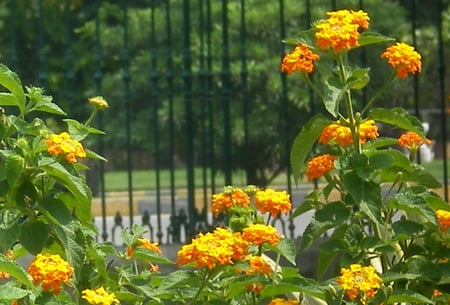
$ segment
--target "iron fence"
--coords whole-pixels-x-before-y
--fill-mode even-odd
[[[119,147],[100,139],[94,144],[99,154],[116,157],[115,149],[124,154],[122,168],[127,171],[126,191],[121,193],[106,193],[105,174],[110,170],[105,163],[93,164],[92,187],[97,195],[93,203],[98,206],[96,222],[102,239],[118,242],[118,230],[138,222],[148,227],[151,238],[163,243],[181,242],[199,231],[208,229],[214,222],[208,212],[210,195],[222,188],[216,182],[217,172],[223,173],[225,185],[236,183],[233,173],[238,166],[247,174],[244,183],[255,183],[250,164],[262,152],[253,137],[251,111],[255,105],[251,100],[255,95],[255,74],[262,71],[253,69],[255,59],[248,45],[258,43],[250,39],[266,39],[275,42],[266,57],[276,64],[287,50],[281,41],[295,29],[289,27],[297,17],[297,25],[306,28],[327,10],[341,8],[345,2],[353,9],[382,9],[386,5],[399,5],[398,1],[297,1],[279,0],[266,7],[277,11],[260,13],[259,19],[248,16],[256,5],[267,5],[267,1],[246,0],[112,1],[66,1],[61,3],[39,0],[26,4],[16,0],[4,1],[3,26],[7,49],[1,59],[28,82],[49,88],[49,94],[66,103],[69,115],[80,115],[77,94],[106,95],[114,110],[121,113],[122,142]],[[444,37],[444,13],[449,11],[446,1],[400,1],[409,25],[409,40],[418,48],[432,52],[433,62],[426,63],[425,75],[414,77],[403,90],[410,93],[407,104],[401,105],[410,108],[410,112],[428,121],[435,136],[434,156],[443,160],[442,175],[444,197],[448,197],[447,172],[447,94],[448,37]],[[272,70],[270,82],[277,92],[264,101],[281,110],[276,113],[278,149],[267,157],[274,174],[282,177],[284,189],[293,195],[293,201],[299,203],[312,185],[298,187],[293,184],[289,167],[289,149],[293,135],[309,115],[319,110],[311,91],[305,95],[305,108],[292,110],[294,86],[274,65],[265,67]],[[155,170],[154,189],[135,191],[132,174],[141,167],[135,156],[134,134],[149,131],[142,138],[152,144],[145,158],[152,158],[151,168]],[[281,217],[274,222],[287,236],[294,237],[302,233],[302,225]],[[48,31],[51,5],[60,7],[61,29]],[[185,189],[178,187],[174,171],[180,168],[186,171]],[[170,171],[170,187],[161,186],[161,173],[163,169]],[[99,128],[111,134],[106,115],[99,115]],[[133,104],[138,90],[146,91],[142,95],[149,103]],[[429,30],[435,44],[432,48],[420,44],[429,43],[422,35]],[[275,30],[265,29],[267,16],[275,17]],[[140,117],[135,105],[148,107],[148,117]],[[138,27],[134,18],[142,12],[148,18]],[[137,120],[151,121],[151,125],[135,130]],[[141,43],[138,37],[145,37],[146,46],[136,53],[136,45]],[[140,70],[139,57],[147,58],[146,69]],[[143,78],[145,87],[137,89],[134,81]],[[107,91],[114,85],[120,85],[112,98]],[[203,171],[200,179],[193,174],[199,166]],[[87,59],[89,68],[82,71],[78,68]],[[29,32],[21,25],[31,20]],[[367,54],[361,53],[361,62],[368,62]],[[293,2],[298,8],[298,16],[292,13]],[[259,125],[259,128],[270,130],[270,126]],[[182,128],[177,127],[178,121],[182,121]],[[116,74],[111,76],[112,64]]]

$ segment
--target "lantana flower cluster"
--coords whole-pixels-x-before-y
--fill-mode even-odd
[[[71,164],[76,163],[78,158],[86,158],[86,152],[80,142],[76,140],[71,138],[70,134],[67,132],[62,132],[59,134],[51,134],[49,138],[43,142],[48,146],[47,150],[49,154],[57,157],[60,156],[64,157],[67,162]]]

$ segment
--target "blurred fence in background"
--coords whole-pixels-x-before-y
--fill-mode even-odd
[[[118,229],[137,223],[147,226],[151,238],[162,243],[181,242],[199,231],[207,230],[214,222],[208,212],[212,193],[221,191],[223,186],[216,183],[217,172],[223,175],[225,184],[237,183],[234,173],[239,162],[244,173],[249,173],[244,166],[263,152],[254,148],[249,122],[255,119],[249,115],[253,95],[250,89],[255,72],[251,67],[254,63],[253,54],[248,53],[249,36],[248,17],[255,1],[208,0],[150,1],[63,1],[55,2],[40,0],[30,1],[29,7],[34,15],[31,36],[18,28],[26,10],[21,3],[26,1],[9,0],[2,13],[3,27],[9,29],[3,36],[9,47],[3,54],[2,61],[31,83],[50,88],[47,93],[67,103],[69,115],[79,114],[79,100],[76,89],[82,78],[84,83],[90,83],[91,87],[81,92],[86,94],[105,95],[115,111],[120,112],[124,139],[120,147],[112,147],[101,139],[92,144],[100,154],[116,159],[119,151],[127,174],[126,192],[106,192],[104,174],[109,170],[104,163],[92,164],[92,187],[96,195],[93,206],[102,240],[118,241]],[[407,83],[412,101],[408,106],[411,113],[428,120],[435,133],[433,152],[435,158],[443,160],[441,179],[444,183],[444,195],[447,196],[447,100],[445,67],[446,63],[442,25],[443,2],[438,0],[422,3],[435,18],[431,28],[437,41],[433,62],[429,64],[434,74],[433,83],[422,89],[420,79],[428,75],[420,75]],[[278,159],[266,161],[278,163],[273,166],[279,186],[292,194],[294,204],[298,205],[313,185],[298,187],[293,183],[289,168],[289,149],[293,138],[289,130],[298,131],[302,126],[288,104],[293,89],[285,75],[278,72],[278,63],[287,49],[281,42],[287,34],[286,14],[293,13],[285,8],[285,0],[271,1],[277,10],[275,23],[279,32],[270,32],[270,38],[278,42],[266,56],[274,59],[275,65],[265,67],[277,76],[271,82],[278,90],[276,97],[267,102],[282,110],[276,116],[281,131],[278,136]],[[327,10],[341,8],[336,1],[320,1],[328,4],[318,7],[317,1],[297,1],[302,18],[300,30],[308,28],[316,18],[325,16]],[[132,113],[147,109],[136,110],[131,102],[141,88],[134,87],[134,80],[144,78],[150,126],[145,129],[135,130],[136,123]],[[59,48],[50,47],[49,26],[48,5],[60,5],[64,26],[59,29]],[[152,190],[135,190],[133,183],[133,172],[142,169],[145,159],[155,171],[155,177],[149,177],[155,184]],[[139,42],[133,39],[137,34],[147,37],[147,54],[141,55],[149,59],[144,74],[138,71],[131,51]],[[418,1],[406,1],[410,22],[410,41],[420,49],[416,35]],[[302,233],[302,223],[292,223],[286,217],[274,221],[287,236],[294,237]],[[139,155],[133,144],[133,136],[144,131],[152,148],[149,154]],[[149,18],[140,27],[129,25],[138,5],[149,13]],[[90,54],[90,70],[84,74],[76,71],[82,60],[81,51]],[[109,96],[105,89],[111,81],[120,85],[120,95]],[[80,47],[79,28],[91,33],[85,47]],[[115,8],[113,20],[101,16],[109,2]],[[434,90],[435,101],[421,100],[421,90]],[[108,133],[108,113],[99,117],[99,128]],[[170,171],[169,186],[161,186],[161,169]],[[179,186],[174,169],[185,170],[183,188]],[[233,151],[233,139],[238,134],[242,143],[240,152]],[[120,29],[120,35],[106,36],[108,26]],[[365,9],[365,1],[353,1],[352,9]],[[113,64],[118,72],[116,79],[106,76]],[[314,96],[308,95],[309,111],[314,112]],[[260,14],[261,29],[255,31],[264,31],[266,14]],[[62,81],[57,89],[50,84],[59,77]],[[120,49],[111,50],[106,47],[116,41]],[[183,121],[182,136],[177,128],[178,120]],[[25,47],[35,50],[33,54],[22,54]],[[196,168],[202,168],[200,177],[194,174]],[[259,128],[269,130],[273,127],[262,124]],[[254,182],[248,177],[244,178],[243,183]],[[58,60],[59,70],[51,69]],[[240,124],[232,123],[238,115]],[[26,68],[22,63],[26,57],[28,61]],[[231,110],[238,104],[240,111]],[[381,7],[387,1],[379,1]],[[144,125],[146,117],[140,119]]]

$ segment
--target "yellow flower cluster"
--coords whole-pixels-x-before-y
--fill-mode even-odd
[[[43,290],[51,292],[56,295],[61,291],[62,284],[68,284],[74,270],[70,265],[57,254],[53,255],[48,253],[44,254],[39,253],[30,264],[28,268],[28,273],[32,276],[34,285],[41,284]]]
[[[360,296],[360,301],[363,305],[366,304],[368,299],[373,299],[376,293],[381,286],[382,280],[380,276],[376,272],[374,266],[362,266],[358,264],[353,264],[348,268],[341,268],[341,274],[337,281],[337,282],[345,292],[347,296],[350,300],[354,300]]]
[[[89,103],[95,108],[100,109],[104,109],[109,108],[109,105],[107,101],[101,96],[96,96],[88,99]]]
[[[161,251],[157,242],[153,243],[148,240],[149,239],[143,238],[139,238],[134,245],[132,245],[128,246],[127,250],[127,254],[130,258],[133,255],[135,248],[139,248],[138,247],[147,249],[151,251],[156,253],[161,254]]]
[[[278,217],[280,213],[288,214],[292,207],[290,200],[290,195],[285,191],[276,191],[272,189],[266,189],[264,190],[260,190],[256,192],[254,202],[255,206],[262,214],[269,213],[274,217]]]
[[[49,139],[45,140],[44,142],[48,147],[47,152],[54,156],[64,156],[68,163],[72,164],[77,162],[77,157],[82,158],[86,157],[86,152],[80,142],[71,138],[67,132],[63,132],[59,134],[52,134]]]
[[[250,197],[246,192],[241,189],[236,188],[228,192],[228,191],[221,193],[213,195],[212,204],[212,212],[216,218],[221,212],[226,211],[234,205],[244,207],[248,207],[250,203]]]
[[[117,300],[114,293],[109,293],[102,287],[99,288],[95,290],[87,289],[86,289],[82,291],[82,298],[86,300],[89,304],[94,305],[110,305],[114,303],[119,303],[119,302],[118,298]]]
[[[310,50],[307,46],[303,45],[297,45],[294,49],[292,53],[286,54],[283,58],[281,66],[281,70],[286,73],[290,74],[296,71],[305,72],[311,74],[314,70],[314,62],[320,59],[319,55],[316,54]]]
[[[238,272],[240,272],[244,273],[248,275],[258,274],[263,275],[267,275],[273,272],[272,267],[266,262],[262,256],[248,255],[245,260],[249,263],[249,268],[244,270],[238,270]]]
[[[252,224],[244,228],[242,234],[242,238],[247,242],[254,245],[259,246],[265,243],[272,244],[270,245],[276,246],[280,240],[280,236],[275,227],[269,225],[257,224]]]
[[[272,300],[271,301],[268,305],[299,305],[300,303],[299,301],[295,300],[288,300],[280,298],[276,298]]]
[[[443,210],[439,209],[435,211],[435,214],[437,218],[440,225],[440,229],[442,233],[443,232],[450,228],[450,212]]]
[[[359,45],[359,36],[360,38],[359,28],[366,29],[369,27],[369,21],[370,19],[367,13],[363,11],[338,10],[333,12],[327,12],[328,18],[325,20],[316,24],[316,32],[315,34],[316,42],[320,49],[324,50],[330,47],[336,52],[338,52],[344,49],[348,50]]]
[[[396,43],[396,44],[387,48],[384,53],[382,53],[381,57],[386,59],[388,62],[396,71],[397,76],[402,79],[406,78],[410,74],[415,74],[421,71],[422,66],[421,61],[421,55],[413,49],[415,48],[404,43]]]
[[[314,157],[311,160],[307,162],[306,176],[308,181],[322,177],[324,175],[335,168],[334,166],[334,162],[337,158],[338,157],[328,154],[325,154]]]
[[[416,133],[411,131],[408,131],[400,136],[398,140],[398,144],[403,147],[405,147],[412,150],[417,150],[421,145],[426,144],[431,144],[432,142],[431,140],[424,138]]]
[[[244,259],[248,253],[248,242],[244,240],[240,233],[234,233],[227,229],[223,228],[216,228],[213,232],[209,232],[205,234],[200,233],[198,237],[192,240],[190,244],[183,245],[176,255],[178,255],[177,262],[180,266],[190,263],[195,263],[197,268],[207,267],[207,268],[212,269],[218,265],[233,265],[235,261]]]
[[[353,140],[350,128],[341,124],[339,120],[335,123],[333,123],[325,127],[320,136],[318,142],[327,145],[335,143],[343,147],[353,143]],[[360,143],[366,143],[368,140],[377,138],[379,136],[377,127],[374,120],[367,120],[362,122],[359,126],[359,139]]]

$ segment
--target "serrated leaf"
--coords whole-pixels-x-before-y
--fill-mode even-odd
[[[19,227],[21,228],[20,232],[20,236],[19,240],[23,247],[31,254],[35,255],[41,251],[44,247],[49,235],[49,229],[48,225],[40,221],[26,221]]]
[[[401,108],[394,108],[390,109],[384,108],[374,108],[370,111],[369,116],[370,118],[378,122],[382,122],[402,129],[412,131],[417,133],[423,137],[425,137],[423,133],[423,127],[421,121],[416,117],[409,114],[405,109]]]
[[[356,69],[352,71],[352,73],[348,79],[347,78],[346,88],[350,89],[359,90],[363,88],[368,84],[370,80],[369,73],[370,68],[365,68],[367,69]]]
[[[416,292],[408,290],[402,290],[396,289],[390,294],[388,298],[384,303],[387,304],[408,303],[411,304],[434,304],[434,302],[426,297]]]
[[[365,31],[361,33],[361,34],[358,41],[360,47],[372,44],[388,42],[392,42],[396,40],[395,39],[387,36],[382,35],[375,32]]]
[[[148,249],[140,247],[136,247],[134,252],[133,254],[133,258],[141,260],[148,262],[160,264],[175,264],[167,258],[160,254],[154,252]]]
[[[16,99],[13,94],[12,94],[8,92],[0,92],[0,106],[15,106],[17,103]]]
[[[19,155],[15,154],[11,154],[6,158],[5,163],[6,176],[8,183],[10,187],[14,187],[18,185],[17,184],[23,169],[24,169],[25,162],[23,158]]]
[[[11,301],[20,299],[30,294],[30,291],[13,286],[13,282],[9,282],[5,284],[0,286],[0,300],[6,300]]]
[[[404,219],[400,220],[392,223],[392,230],[394,233],[396,238],[399,239],[410,239],[411,237],[419,234],[422,229],[423,231],[423,225],[419,223],[412,221]]]
[[[31,109],[30,112],[35,111],[43,112],[53,114],[64,116],[66,116],[66,113],[56,104],[52,102],[42,101],[40,101],[36,106]]]
[[[48,219],[52,222],[57,225],[67,225],[72,219],[71,213],[62,200],[54,198],[45,198],[39,202],[38,210]]]
[[[296,137],[293,143],[290,153],[290,159],[291,167],[293,174],[295,182],[298,182],[302,171],[305,166],[305,161],[313,146],[320,135],[323,129],[329,124],[330,124],[330,120],[326,119],[323,115],[319,114],[308,121],[303,127],[300,132]]]
[[[329,79],[324,80],[324,90],[323,101],[325,109],[335,118],[337,118],[339,113],[339,109],[340,101],[342,100],[344,93],[346,89],[338,87],[335,83],[333,77]]]
[[[12,72],[6,65],[0,64],[0,85],[10,91],[14,97],[16,102],[15,104],[19,109],[21,114],[24,115],[25,109],[26,97],[20,80],[16,73]]]
[[[33,283],[31,281],[27,272],[15,261],[10,259],[6,256],[4,254],[0,253],[0,271],[7,273],[12,277],[16,279],[21,283],[25,285],[25,286],[33,291],[35,291],[35,287]]]

